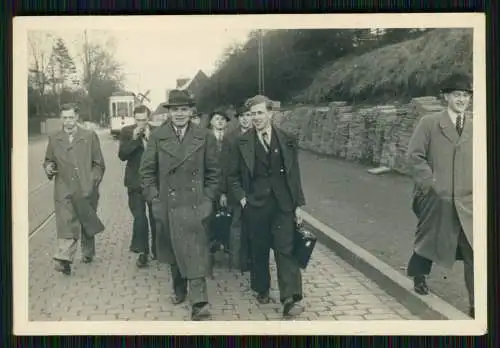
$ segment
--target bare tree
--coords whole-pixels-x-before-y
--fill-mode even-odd
[[[54,41],[54,36],[48,32],[30,31],[28,34],[28,47],[30,63],[29,62],[28,79],[28,86],[33,90],[34,90],[38,97],[36,103],[36,114],[42,114],[45,112],[45,101],[46,89],[49,84],[49,79],[48,72],[50,60],[50,49]]]
[[[83,34],[83,43],[81,57],[83,68],[82,86],[84,89],[87,97],[89,117],[90,120],[97,120],[100,114],[105,112],[107,104],[107,98],[116,90],[121,88],[124,77],[122,72],[121,65],[114,57],[114,41],[111,37],[104,43],[90,40],[86,29]]]

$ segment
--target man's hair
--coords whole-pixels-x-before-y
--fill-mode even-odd
[[[268,110],[272,110],[273,106],[273,104],[272,100],[265,96],[261,95],[257,95],[247,100],[244,106],[248,108],[249,109],[253,106],[263,103],[265,103],[266,109]]]
[[[76,113],[74,114],[78,114],[79,110],[77,105],[68,103],[64,104],[63,104],[60,109],[60,113],[62,113],[64,111],[72,110]]]
[[[149,108],[147,106],[143,105],[139,105],[134,108],[133,113],[134,115],[140,113],[147,113],[148,116],[150,116],[151,112]]]

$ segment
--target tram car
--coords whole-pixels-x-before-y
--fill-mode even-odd
[[[137,99],[134,93],[123,91],[112,93],[109,99],[110,131],[111,135],[116,138],[120,135],[121,129],[126,126],[134,124],[134,120],[133,111],[136,104]]]

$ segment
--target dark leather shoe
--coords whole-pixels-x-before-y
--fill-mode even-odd
[[[58,261],[55,266],[55,270],[64,274],[65,275],[70,275],[71,273],[71,266],[69,262],[67,261]]]
[[[148,255],[144,253],[141,253],[138,258],[136,264],[138,268],[143,268],[147,266],[148,262]]]
[[[174,297],[172,298],[172,302],[175,306],[176,305],[183,303],[186,299],[186,295],[174,295]]]
[[[414,277],[414,291],[418,294],[423,295],[427,295],[429,292],[429,288],[426,282],[426,280],[424,276],[416,276],[418,277]]]
[[[192,309],[191,316],[192,321],[197,321],[202,320],[210,316],[209,307],[208,303],[204,303],[202,304],[195,304]]]
[[[261,293],[256,296],[257,300],[260,304],[268,304],[270,302],[270,298],[269,293]]]
[[[469,316],[474,319],[475,317],[475,309],[476,308],[472,307],[470,308],[469,309]]]
[[[296,316],[300,314],[304,311],[304,310],[305,309],[292,299],[294,298],[289,298],[284,301],[283,306],[283,316],[286,317],[291,317]]]
[[[88,256],[84,257],[83,257],[82,261],[87,264],[92,262],[93,260],[93,258]]]

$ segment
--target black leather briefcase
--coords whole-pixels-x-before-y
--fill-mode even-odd
[[[305,228],[303,224],[297,226],[295,230],[294,247],[294,256],[300,268],[305,269],[310,261],[311,256],[316,244],[317,240],[313,233]]]
[[[233,217],[231,212],[225,208],[221,208],[216,210],[211,222],[211,242],[216,245],[222,245],[225,250],[228,250],[229,246],[230,229]]]

